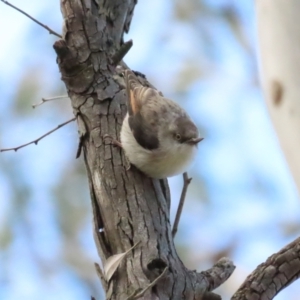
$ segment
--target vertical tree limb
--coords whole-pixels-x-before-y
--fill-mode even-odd
[[[141,240],[141,245],[128,254],[107,285],[106,298],[123,300],[144,290],[142,299],[201,299],[204,293],[208,299],[216,299],[214,294],[207,293],[223,283],[235,269],[230,260],[218,262],[210,271],[198,273],[194,271],[187,270],[178,257],[173,243],[169,215],[169,194],[166,180],[152,180],[133,167],[126,171],[126,161],[122,150],[111,145],[103,137],[108,134],[117,140],[122,122],[126,112],[126,102],[123,78],[118,75],[112,59],[123,45],[123,34],[128,31],[136,0],[114,0],[98,2],[94,0],[61,0],[61,6],[64,19],[64,39],[56,42],[54,48],[58,56],[58,65],[75,113],[79,119],[79,131],[89,183],[94,217],[94,235],[99,255],[104,262],[111,255],[123,252]],[[156,278],[160,278],[153,287],[147,288]],[[159,277],[165,269],[165,274]]]

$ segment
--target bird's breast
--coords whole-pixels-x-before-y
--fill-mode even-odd
[[[149,150],[144,148],[137,142],[132,133],[128,123],[128,116],[126,116],[123,122],[121,133],[121,143],[127,157],[132,164],[149,176],[155,178],[164,178],[173,176],[184,172],[188,168],[194,157],[196,152],[196,147],[185,143],[181,144],[174,142],[174,144],[163,147],[153,150]]]

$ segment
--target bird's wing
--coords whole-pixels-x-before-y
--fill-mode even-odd
[[[125,70],[125,79],[127,94],[127,106],[129,118],[129,125],[137,142],[146,149],[153,150],[159,148],[158,131],[158,121],[159,123],[157,105],[162,97],[157,90],[149,87],[143,86],[139,81],[135,74],[129,70]]]

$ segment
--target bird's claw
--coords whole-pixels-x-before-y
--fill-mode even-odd
[[[120,148],[123,148],[121,142],[120,142],[112,137],[111,135],[107,134],[106,133],[103,137],[104,141],[105,139],[109,139],[111,140],[111,144]],[[127,157],[125,155],[125,159],[124,166],[126,170],[126,171],[130,170],[131,166],[131,164]]]
[[[103,137],[104,140],[109,138],[111,140],[111,144],[120,148],[123,148],[121,142],[120,142],[112,137],[111,135],[107,134],[106,133]]]

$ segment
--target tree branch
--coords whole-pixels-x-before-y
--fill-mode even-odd
[[[22,148],[27,146],[33,144],[37,145],[40,140],[41,140],[52,133],[71,122],[75,121],[76,119],[75,117],[63,123],[58,125],[57,127],[53,129],[36,139],[32,141],[25,144],[23,144],[19,146],[11,148],[6,148],[0,149],[0,152],[11,151],[15,151],[15,152]]]
[[[46,29],[49,33],[54,35],[60,38],[62,38],[62,36],[57,33],[47,26],[37,20],[22,10],[5,0],[1,0],[3,3],[11,7],[27,17],[42,27]]]
[[[123,79],[117,72],[120,66],[113,65],[127,53],[123,50],[118,53],[122,46],[124,32],[128,31],[136,0],[120,0],[100,1],[98,7],[95,1],[61,0],[61,8],[66,29],[65,40],[59,40],[54,45],[62,79],[66,85],[73,108],[81,119],[79,126],[80,141],[88,176],[94,219],[94,235],[97,249],[102,261],[133,246],[137,241],[141,241],[140,246],[126,256],[111,279],[106,294],[107,300],[122,300],[135,295],[140,291],[145,292],[144,299],[204,299],[217,299],[218,296],[208,293],[227,279],[235,269],[233,263],[228,260],[221,261],[210,270],[199,273],[186,269],[178,256],[173,242],[169,211],[169,192],[167,180],[155,180],[147,177],[133,166],[128,170],[123,150],[104,141],[107,135],[118,141],[122,124],[126,111],[126,96]],[[155,281],[165,269],[166,274],[157,281]],[[142,81],[151,86],[147,79],[141,77]],[[154,282],[155,286],[150,285]]]
[[[42,101],[38,103],[32,105],[32,108],[36,108],[36,107],[41,105],[45,103],[46,102],[58,100],[63,99],[70,98],[66,95],[61,95],[63,96],[58,96],[46,98],[42,98]]]
[[[298,238],[286,246],[277,253],[268,258],[266,262],[258,266],[248,277],[231,299],[234,300],[238,300],[273,299],[278,293],[289,285],[294,281],[299,278],[300,274],[300,238]]]
[[[193,178],[189,178],[187,172],[183,173],[183,182],[184,182],[181,195],[180,198],[179,204],[177,210],[175,219],[172,231],[172,237],[174,238],[177,232],[179,223],[185,200],[188,187],[192,179]]]
[[[116,66],[116,65],[120,63],[120,62],[125,56],[129,51],[131,48],[133,44],[132,40],[130,40],[121,45],[121,46],[119,50],[113,55],[112,60],[112,65]]]

